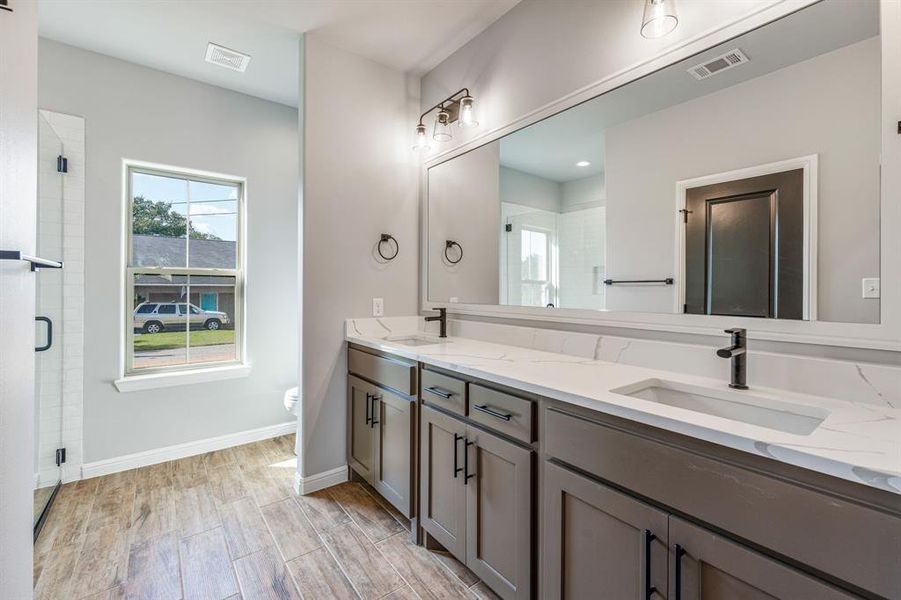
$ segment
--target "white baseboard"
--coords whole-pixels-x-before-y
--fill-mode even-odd
[[[295,474],[295,491],[300,495],[304,495],[330,487],[345,482],[349,480],[349,474],[347,464],[331,470],[305,477],[301,477],[299,473]]]
[[[160,463],[271,438],[296,432],[297,421],[293,420],[286,423],[219,436],[117,457],[83,464],[81,470],[81,478],[87,479]]]

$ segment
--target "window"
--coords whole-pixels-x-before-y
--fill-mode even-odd
[[[165,372],[241,362],[244,280],[241,237],[244,203],[244,184],[241,178],[205,174],[173,168],[151,168],[137,164],[126,164],[127,189],[126,340],[125,375]]]
[[[550,239],[548,232],[522,227],[521,232],[521,304],[525,306],[545,306],[550,300],[550,262],[551,258]]]

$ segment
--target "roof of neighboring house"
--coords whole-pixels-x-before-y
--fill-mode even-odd
[[[189,239],[191,265],[186,265],[186,246],[185,239],[150,235],[133,235],[133,265],[138,266],[173,267],[226,268],[236,268],[236,245],[235,241],[196,239]]]

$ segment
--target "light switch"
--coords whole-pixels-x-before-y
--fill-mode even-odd
[[[453,303],[457,303],[458,301],[458,297],[450,297],[449,300],[449,302]]]
[[[373,317],[380,317],[384,316],[384,298],[372,298],[372,313]]]
[[[862,297],[865,299],[876,299],[880,298],[880,278],[862,278]]]

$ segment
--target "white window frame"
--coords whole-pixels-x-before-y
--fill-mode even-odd
[[[522,232],[538,233],[545,235],[545,254],[546,258],[545,271],[546,279],[538,280],[525,279],[520,274],[520,286],[529,285],[538,285],[542,286],[547,297],[542,303],[542,305],[549,303],[557,304],[556,291],[556,255],[555,251],[556,247],[556,232],[542,227],[530,225],[520,226],[520,244],[519,251],[522,252]],[[522,290],[520,290],[520,299],[522,296]]]
[[[245,242],[246,236],[246,203],[247,191],[246,178],[219,173],[126,159],[123,163],[122,269],[123,280],[121,305],[122,345],[120,365],[120,378],[114,383],[121,392],[245,376],[249,374],[245,348],[246,317],[245,294],[246,272]],[[236,268],[154,267],[133,266],[132,257],[133,214],[132,201],[132,173],[142,173],[194,181],[233,185],[238,187],[236,226]],[[134,277],[140,274],[220,276],[235,278],[235,313],[233,317],[235,336],[235,359],[233,360],[134,369],[134,340],[133,321]],[[186,337],[186,356],[190,358],[189,337]]]

